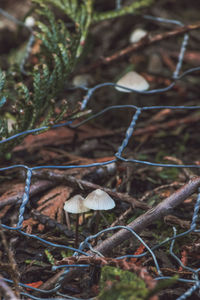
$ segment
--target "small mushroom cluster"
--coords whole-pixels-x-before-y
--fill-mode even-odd
[[[96,190],[88,194],[88,196],[84,199],[81,195],[77,195],[71,198],[65,202],[64,209],[67,212],[77,214],[76,221],[76,227],[75,244],[75,248],[77,247],[78,243],[78,232],[79,218],[79,214],[89,211],[91,209],[97,211],[96,228],[96,232],[98,229],[99,215],[99,211],[102,210],[107,210],[111,209],[115,207],[115,203],[113,199],[105,192],[99,189],[96,189]]]

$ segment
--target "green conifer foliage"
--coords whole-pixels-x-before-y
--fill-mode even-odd
[[[91,24],[105,19],[115,17],[134,12],[143,7],[151,4],[154,0],[144,0],[136,1],[129,6],[123,7],[120,10],[102,13],[94,11],[94,0],[32,0],[33,4],[36,5],[36,12],[38,16],[38,20],[33,34],[36,42],[41,41],[39,52],[35,56],[37,62],[34,65],[29,58],[25,65],[26,75],[22,73],[18,64],[14,64],[5,72],[0,69],[0,140],[3,140],[17,133],[45,125],[50,126],[61,120],[68,110],[67,100],[60,101],[61,94],[69,76],[73,70],[83,51],[84,45],[86,41]],[[9,151],[24,138],[22,137],[5,143],[0,144],[0,156],[4,156]],[[68,27],[64,21],[56,17],[55,12],[55,7],[63,16],[70,20],[72,27]],[[11,127],[8,123],[11,115],[13,121]]]

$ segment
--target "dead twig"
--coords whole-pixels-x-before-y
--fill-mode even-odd
[[[156,194],[161,191],[165,189],[174,188],[176,188],[184,185],[185,184],[176,181],[175,182],[168,184],[157,187],[152,190],[146,192],[140,199],[140,201],[145,201],[153,195]]]
[[[1,299],[10,300],[17,300],[20,299],[16,297],[11,289],[6,283],[2,277],[0,275],[0,295]]]
[[[51,187],[55,186],[55,182],[51,181],[43,180],[40,181],[35,183],[31,185],[29,197],[34,196],[37,194],[42,192]],[[16,193],[12,194],[6,198],[1,200],[0,198],[0,208],[1,208],[7,205],[12,205],[17,203],[21,203],[24,191],[20,191],[19,193],[16,189]]]
[[[133,211],[132,207],[129,207],[126,211],[117,218],[110,226],[113,227],[117,225],[121,225],[121,223],[125,217],[126,217]]]
[[[60,223],[55,220],[44,214],[43,214],[37,210],[33,209],[31,210],[31,214],[33,218],[33,219],[38,221],[42,224],[46,226],[46,228],[52,229],[56,229],[61,232],[63,232],[66,236],[70,238],[74,236],[74,235],[73,231],[67,229],[69,228],[63,224]]]
[[[167,215],[169,216],[164,217],[164,222],[167,224],[173,225],[171,224],[179,225],[181,228],[186,229],[188,230],[190,227],[190,222],[185,220],[183,220],[177,217],[172,215]]]
[[[0,234],[3,246],[4,246],[4,250],[8,257],[8,269],[7,267],[8,272],[9,272],[14,284],[15,288],[15,292],[17,297],[19,298],[20,296],[19,279],[19,274],[18,267],[15,260],[14,256],[14,252],[12,250],[11,245],[8,244],[5,234],[3,230],[0,230]],[[9,299],[13,299],[11,298],[6,298]],[[1,284],[0,287],[1,289]],[[1,277],[0,279],[1,281]]]
[[[136,136],[144,135],[146,134],[151,135],[161,129],[170,130],[168,129],[173,128],[184,124],[192,124],[200,121],[200,116],[198,115],[193,114],[191,116],[179,119],[174,119],[164,123],[154,125],[150,125],[147,127],[138,129],[134,131],[133,135]]]
[[[199,29],[200,27],[200,22],[198,22],[194,24],[185,25],[187,26],[178,27],[177,29],[153,36],[147,36],[138,42],[134,43],[127,47],[117,52],[112,55],[107,57],[103,57],[98,60],[89,66],[82,69],[81,72],[88,72],[102,65],[111,63],[112,62],[132,52],[145,47],[152,44],[159,42],[162,40],[168,39],[188,32],[192,30]]]
[[[51,180],[55,182],[61,182],[80,189],[81,188],[86,190],[90,190],[101,189],[106,192],[112,197],[116,199],[116,200],[123,201],[130,203],[133,207],[144,209],[148,209],[150,207],[145,203],[141,202],[127,194],[123,193],[115,192],[108,188],[103,187],[85,180],[78,179],[72,176],[59,172],[55,172],[47,170],[43,171],[37,172],[34,173],[35,177],[40,178],[38,179],[45,178]]]
[[[165,156],[164,159],[166,159],[170,161],[174,162],[180,165],[182,164],[182,165],[184,164],[182,160],[172,156]],[[183,172],[187,180],[188,179],[193,178],[194,174],[194,172],[193,172],[187,168],[183,168]]]

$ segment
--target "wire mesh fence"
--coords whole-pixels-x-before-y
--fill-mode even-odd
[[[44,289],[36,288],[22,283],[18,284],[32,292],[21,292],[22,297],[34,299],[40,299],[54,294],[54,298],[49,297],[44,299],[79,299],[60,292],[67,277],[74,276],[72,272],[87,269],[95,262],[91,259],[99,259],[105,263],[108,263],[108,259],[104,254],[104,248],[106,240],[99,246],[93,247],[93,241],[104,234],[109,232],[114,242],[120,232],[128,232],[129,236],[139,241],[144,247],[147,252],[137,255],[132,255],[128,254],[115,258],[115,265],[117,260],[122,261],[131,258],[151,257],[155,266],[157,275],[155,278],[158,281],[173,278],[172,276],[164,276],[159,265],[159,261],[155,252],[165,245],[171,256],[182,270],[188,271],[190,275],[185,278],[176,278],[177,282],[189,283],[190,287],[178,298],[179,300],[186,299],[199,289],[200,285],[199,274],[200,268],[184,265],[180,258],[175,253],[174,248],[178,239],[192,234],[200,232],[198,228],[198,222],[200,202],[200,182],[196,180],[191,190],[188,184],[183,191],[185,198],[193,192],[197,192],[197,197],[189,229],[178,234],[175,227],[173,227],[174,232],[165,240],[150,248],[144,240],[130,224],[126,226],[116,226],[107,228],[94,235],[87,236],[84,241],[80,243],[79,248],[74,248],[66,245],[53,243],[34,234],[30,234],[24,231],[22,226],[26,207],[29,201],[31,184],[32,177],[37,176],[41,170],[46,169],[66,170],[67,169],[100,167],[119,162],[126,162],[134,164],[144,164],[152,167],[177,168],[200,168],[199,164],[167,164],[129,158],[123,155],[124,151],[133,135],[138,121],[144,112],[150,113],[164,109],[187,111],[192,110],[199,110],[200,106],[169,105],[153,106],[146,106],[128,105],[114,105],[108,106],[80,122],[69,121],[60,124],[52,125],[51,129],[64,126],[68,126],[75,130],[91,120],[103,115],[110,111],[114,112],[118,110],[128,111],[132,113],[132,119],[126,130],[124,138],[118,148],[117,152],[113,153],[114,159],[99,163],[94,163],[83,165],[45,165],[30,167],[27,165],[10,165],[6,167],[0,168],[1,173],[2,171],[23,169],[26,174],[25,187],[22,199],[20,199],[20,205],[17,225],[13,227],[1,223],[1,228],[17,232],[26,238],[39,241],[47,247],[52,247],[60,250],[64,249],[72,251],[74,259],[70,263],[53,266],[52,269],[56,274],[58,269],[62,270],[59,275],[53,288],[49,289]],[[200,67],[191,68],[181,73],[184,55],[189,41],[189,34],[185,33],[183,37],[178,59],[175,70],[172,75],[173,81],[166,87],[141,92],[127,88],[132,94],[137,93],[143,96],[169,92],[176,84],[177,80],[181,81],[189,75],[200,71]],[[115,88],[117,84],[110,82],[100,84],[96,85],[91,88],[83,87],[77,87],[73,89],[82,89],[85,94],[84,98],[81,103],[81,110],[83,111],[88,108],[88,103],[94,99],[94,94],[98,89],[105,88]],[[0,144],[6,143],[13,139],[30,134],[50,129],[47,125],[42,127],[25,131],[0,141]],[[144,20],[148,19],[160,23],[166,23],[182,27],[185,25],[176,20],[171,20],[144,15]],[[116,1],[116,9],[120,8],[120,1]],[[8,278],[3,279],[10,284],[14,282]],[[32,42],[32,35],[31,42],[28,46],[28,53]],[[186,191],[189,187],[189,192]]]

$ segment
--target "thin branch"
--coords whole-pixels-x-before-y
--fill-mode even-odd
[[[16,297],[11,289],[6,283],[0,275],[0,295],[6,300],[15,300],[20,299]]]
[[[51,229],[54,228],[61,232],[62,232],[69,238],[74,237],[74,235],[73,231],[67,229],[69,228],[65,225],[60,223],[46,215],[41,213],[40,211],[33,209],[31,211],[31,215],[33,218],[33,219],[38,221],[42,224],[46,226],[47,229]]]
[[[128,202],[130,204],[134,207],[140,208],[143,209],[148,209],[149,207],[146,203],[139,201],[136,199],[124,193],[115,192],[108,188],[103,187],[99,185],[84,180],[78,179],[74,177],[64,173],[59,173],[47,170],[33,173],[37,178],[41,179],[45,178],[53,181],[54,182],[61,182],[80,189],[80,187],[83,189],[90,190],[101,189],[109,194],[109,195],[117,200],[122,201]]]
[[[8,244],[4,230],[0,230],[0,234],[2,242],[2,244],[4,247],[4,252],[7,254],[8,258],[8,266],[7,270],[9,270],[8,272],[12,279],[14,284],[16,296],[19,298],[20,294],[19,279],[19,272],[18,267],[15,260],[14,253],[12,249],[11,245]],[[4,286],[2,282],[1,283],[0,287],[2,287]],[[8,291],[8,296],[10,295],[9,289]],[[8,299],[13,299],[8,297],[7,300]]]
[[[116,219],[115,220],[110,226],[113,227],[117,225],[121,225],[123,220],[130,214],[133,212],[132,206],[131,208],[130,206],[127,210]]]
[[[166,122],[154,125],[150,125],[150,123],[147,127],[143,128],[140,128],[134,131],[133,134],[135,136],[145,135],[146,134],[151,135],[161,129],[168,130],[171,128],[175,128],[178,126],[188,124],[193,124],[200,121],[200,116],[196,114],[192,114],[192,115],[182,118],[178,119],[174,119]]]
[[[111,63],[112,62],[120,58],[137,50],[143,48],[147,46],[161,41],[167,39],[174,37],[176,37],[182,34],[186,33],[190,31],[195,30],[200,28],[200,22],[198,22],[194,24],[185,25],[187,26],[178,27],[177,29],[156,35],[151,37],[152,36],[147,36],[140,40],[139,42],[131,44],[131,45],[117,52],[110,56],[101,58],[87,67],[83,68],[84,69],[80,71],[86,72],[90,71],[102,65]]]
[[[30,195],[30,197],[42,192],[51,187],[55,186],[55,182],[51,181],[44,180],[37,182],[31,185],[30,192],[29,197]],[[16,193],[11,195],[6,198],[2,200],[0,200],[0,208],[1,208],[7,205],[12,205],[17,203],[21,203],[24,191],[19,191],[21,192],[16,191]]]

